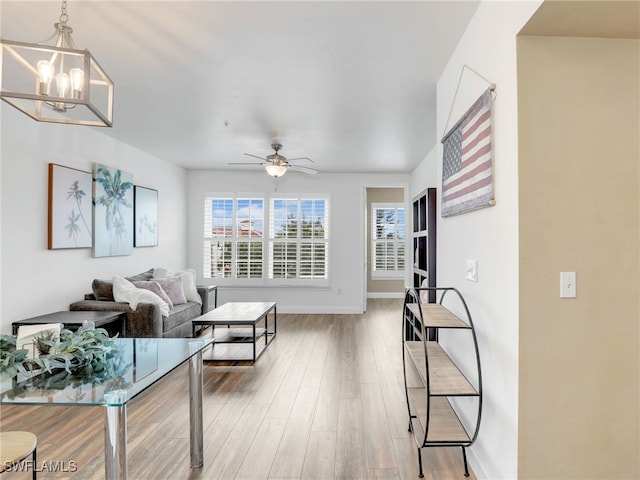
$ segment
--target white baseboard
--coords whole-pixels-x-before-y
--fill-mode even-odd
[[[404,292],[367,292],[367,298],[404,298]]]
[[[485,479],[490,478],[486,473],[484,469],[482,464],[474,453],[473,448],[467,448],[467,458],[469,467],[473,472],[477,479]]]
[[[290,314],[362,314],[363,312],[361,308],[355,307],[342,307],[320,306],[289,307],[277,305],[277,313]]]

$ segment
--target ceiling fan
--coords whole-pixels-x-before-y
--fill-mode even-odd
[[[307,157],[300,157],[288,159],[279,153],[282,148],[282,144],[278,142],[273,142],[270,147],[274,149],[275,153],[265,157],[261,157],[257,155],[246,153],[244,155],[257,158],[261,160],[261,162],[233,162],[228,165],[259,165],[264,166],[268,174],[276,178],[284,175],[289,168],[290,170],[310,174],[314,174],[319,173],[317,169],[312,168],[296,164],[291,162],[307,161],[313,163],[313,160]]]

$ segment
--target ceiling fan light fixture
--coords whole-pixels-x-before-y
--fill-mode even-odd
[[[51,38],[57,37],[53,46],[4,40],[0,40],[0,98],[37,121],[69,124],[112,127],[113,110],[113,83],[88,50],[78,50],[71,37],[72,28],[67,25],[66,0],[63,0],[59,22],[55,23],[55,33]]]
[[[280,177],[284,175],[287,171],[287,167],[283,165],[273,164],[267,164],[266,166],[265,164],[265,169],[270,176],[276,177]]]

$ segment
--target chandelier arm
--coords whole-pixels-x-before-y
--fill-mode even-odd
[[[64,38],[71,49],[77,49],[74,42],[73,41],[70,32],[72,31],[69,29],[65,29],[64,32]]]
[[[56,28],[56,31],[50,36],[44,40],[37,42],[37,44],[45,44],[50,41],[59,34],[58,30]]]

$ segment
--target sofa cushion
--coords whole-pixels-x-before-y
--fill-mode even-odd
[[[99,301],[114,301],[113,290],[113,282],[109,280],[94,279],[92,283],[92,289],[95,299]],[[135,275],[124,278],[131,282],[138,281],[147,281],[152,278],[154,269],[149,269],[149,270]]]
[[[113,278],[113,291],[114,297],[117,302],[127,302],[133,311],[136,310],[138,303],[152,303],[158,305],[163,317],[169,315],[169,305],[157,295],[149,290],[136,288],[135,285],[124,278],[117,276]]]
[[[153,268],[146,271],[132,276],[124,277],[131,282],[138,281],[145,281],[149,280],[153,277],[153,273],[154,269]]]
[[[199,316],[201,312],[201,305],[194,302],[189,302],[178,305],[174,305],[174,307],[171,311],[168,317],[163,318],[163,331],[166,332],[186,322],[191,323],[191,320]]]
[[[114,301],[113,290],[113,283],[110,281],[102,280],[98,279],[94,279],[92,283],[92,289],[95,299],[99,301]]]

